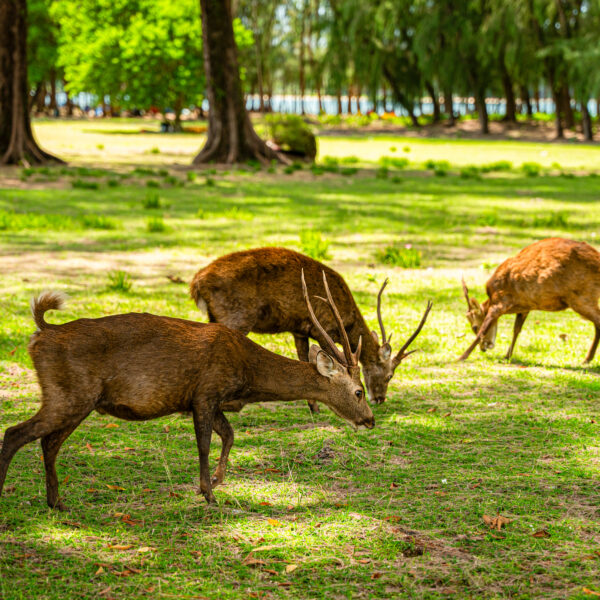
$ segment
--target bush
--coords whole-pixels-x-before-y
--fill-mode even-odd
[[[546,215],[534,217],[532,225],[535,228],[568,229],[568,213],[560,211],[558,212],[552,212]]]
[[[398,169],[404,169],[409,164],[409,160],[405,157],[392,157],[384,156],[380,158],[379,162],[382,167],[388,167],[388,168],[392,167]]]
[[[117,228],[118,225],[116,221],[107,217],[98,215],[84,215],[82,218],[82,224],[85,229],[110,230],[118,229]]]
[[[468,165],[460,169],[460,177],[466,179],[475,179],[480,178],[480,171],[478,167],[472,165]]]
[[[107,179],[107,183],[108,187],[116,187],[120,186],[121,182],[118,180],[120,179],[112,178],[108,180]]]
[[[269,128],[271,138],[283,151],[304,157],[313,162],[317,152],[316,139],[311,129],[299,115],[287,115],[279,114],[277,115],[266,115],[266,122]]]
[[[359,158],[353,155],[349,156],[343,157],[338,161],[342,164],[356,164],[360,162]]]
[[[76,179],[71,182],[73,188],[80,189],[98,190],[100,186],[98,182],[92,181],[88,181],[80,179]]]
[[[450,168],[450,162],[443,160],[438,161],[429,159],[425,163],[425,168],[432,170],[436,176],[446,176]]]
[[[149,150],[149,153],[154,154],[160,154],[161,151],[160,150],[158,147],[154,147]]]
[[[126,293],[130,291],[132,286],[132,281],[130,276],[125,272],[121,270],[117,270],[108,273],[108,282],[107,289],[111,291],[117,291]]]
[[[414,248],[413,248],[411,244],[407,244],[401,247],[397,246],[389,246],[384,249],[377,252],[377,257],[378,261],[384,264],[405,268],[418,268],[421,264],[422,253]]]
[[[524,162],[521,166],[522,172],[528,177],[535,177],[539,175],[541,171],[541,165],[537,163],[533,162]]]
[[[479,167],[481,172],[486,173],[491,172],[510,171],[513,166],[511,162],[506,160],[499,160]]]
[[[328,251],[330,243],[322,238],[319,232],[312,230],[305,230],[300,233],[300,242],[303,253],[316,260],[324,260],[330,258]]]
[[[144,209],[158,209],[162,206],[158,192],[148,191],[145,198],[142,201],[142,205]]]
[[[158,181],[154,180],[147,180],[146,182],[146,186],[150,188],[158,188],[160,187],[160,183]]]
[[[377,169],[376,174],[376,178],[383,179],[387,179],[389,174],[389,170],[387,166],[382,166]]]
[[[188,171],[186,176],[188,182],[193,182],[195,181],[197,177],[197,173],[194,171]]]
[[[340,174],[344,176],[350,176],[354,175],[358,172],[358,168],[354,167],[345,167],[340,169]]]
[[[166,231],[166,226],[162,218],[163,217],[150,217],[147,221],[147,231],[151,233],[158,233]]]

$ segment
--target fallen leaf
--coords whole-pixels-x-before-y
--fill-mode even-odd
[[[559,333],[559,338],[564,342],[566,342],[568,338],[567,334],[563,333],[561,333],[560,335]]]
[[[436,407],[432,407],[427,410],[427,413],[432,413],[436,411]]]
[[[371,560],[369,559],[358,559],[357,562],[361,564],[367,564],[371,562]]]
[[[127,550],[133,548],[133,544],[110,544],[107,546],[109,549],[120,550]]]
[[[550,533],[546,530],[544,529],[540,529],[532,534],[532,537],[539,538],[546,538],[550,537]]]
[[[287,564],[285,568],[285,572],[289,574],[296,570],[298,567],[298,565],[296,564]]]
[[[180,284],[184,284],[185,282],[181,277],[174,275],[169,274],[169,275],[165,276],[173,283]]]
[[[394,483],[396,482],[391,482],[389,489],[394,489],[399,487],[399,484]]]
[[[249,555],[243,562],[242,560],[242,564],[246,566],[257,567],[263,566],[267,564],[265,561],[259,559],[255,559],[255,558]]]
[[[259,505],[266,506],[271,506],[273,505],[269,502],[265,501],[261,502],[260,501]]]
[[[270,526],[281,526],[282,524],[281,522],[276,519],[268,518],[267,521]]]
[[[443,417],[447,417],[451,415],[451,412],[448,412],[444,414]]]
[[[126,566],[126,569],[134,573],[138,574],[142,572],[140,569],[130,566]]]
[[[279,582],[278,585],[280,587],[291,587],[291,582]]]
[[[381,572],[375,572],[371,574],[371,579],[378,579],[382,577],[383,575],[383,573]]]
[[[181,495],[175,492],[171,491],[169,493],[170,498],[171,497],[175,497],[179,498],[180,496]]]
[[[266,468],[265,470],[264,468],[264,473],[281,473],[282,471],[278,469],[274,468]]]
[[[104,427],[107,428],[118,428],[119,426],[119,424],[115,423],[109,423]]]
[[[145,488],[141,491],[145,493],[150,492],[153,490],[149,488]]]
[[[294,509],[294,506],[293,505],[289,505],[285,507],[287,508],[286,509],[289,511]]]
[[[146,553],[152,551],[156,549],[155,547],[141,547],[136,551],[139,553]]]
[[[596,596],[600,596],[600,592],[592,590],[586,587],[583,587],[582,591],[586,594],[589,595]]]
[[[133,526],[141,527],[142,525],[143,524],[139,521],[128,519],[123,518],[123,521],[126,525]]]
[[[94,451],[90,443],[88,443],[90,442],[86,443],[86,447],[93,455]]]
[[[70,477],[70,475],[67,475],[64,479],[62,483],[64,485],[69,481]]]
[[[278,572],[272,569],[265,569],[263,570],[266,574],[267,573],[274,575],[278,575]]]
[[[123,491],[126,489],[120,486],[108,484],[105,484],[108,489],[115,490]]]
[[[18,347],[14,347],[16,348],[12,348],[14,349],[9,352],[9,353],[12,357],[14,355]]]
[[[86,492],[93,493],[100,492],[100,490],[92,488],[88,488],[86,491]]]
[[[483,514],[483,521],[492,529],[500,531],[502,527],[506,525],[512,521],[504,516],[498,514],[497,516],[493,517]]]
[[[261,546],[251,549],[250,552],[259,552],[271,550],[280,547],[276,545],[264,545],[266,546]]]
[[[163,428],[163,432],[165,433],[169,433],[170,429],[170,426],[169,425],[165,425]]]
[[[95,575],[99,575],[105,572],[104,568],[101,566],[100,566],[95,573]]]
[[[152,585],[144,589],[147,593],[151,593],[154,592],[156,586]]]

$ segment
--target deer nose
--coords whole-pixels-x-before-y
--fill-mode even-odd
[[[375,404],[381,404],[385,402],[386,401],[386,397],[385,395],[381,395],[373,398]]]
[[[367,429],[373,429],[375,425],[375,421],[374,417],[369,417],[371,418],[364,419],[362,423]]]

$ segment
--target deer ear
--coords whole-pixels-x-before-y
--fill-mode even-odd
[[[471,309],[479,313],[483,313],[482,307],[481,306],[478,301],[474,298],[469,298],[469,302]]]
[[[391,347],[387,342],[381,346],[378,351],[380,358],[387,361],[390,358],[392,351]]]
[[[318,372],[322,375],[329,378],[333,377],[337,369],[335,362],[328,354],[317,346],[313,345],[310,349],[309,354],[309,361],[316,365]]]
[[[379,346],[379,341],[377,332],[373,330],[372,329],[371,334],[374,339],[377,345],[378,344]]]

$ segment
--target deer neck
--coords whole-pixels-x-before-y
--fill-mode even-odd
[[[362,317],[361,314],[348,334],[349,340],[353,350],[356,348],[359,338],[362,338],[362,348],[359,360],[362,365],[366,365],[371,364],[377,361],[379,346],[375,341],[366,323]]]
[[[314,400],[322,400],[326,397],[328,388],[328,380],[318,372],[314,364],[286,358],[269,352],[261,352],[253,366],[253,374],[248,396],[250,402],[259,401],[289,401],[301,399]]]

